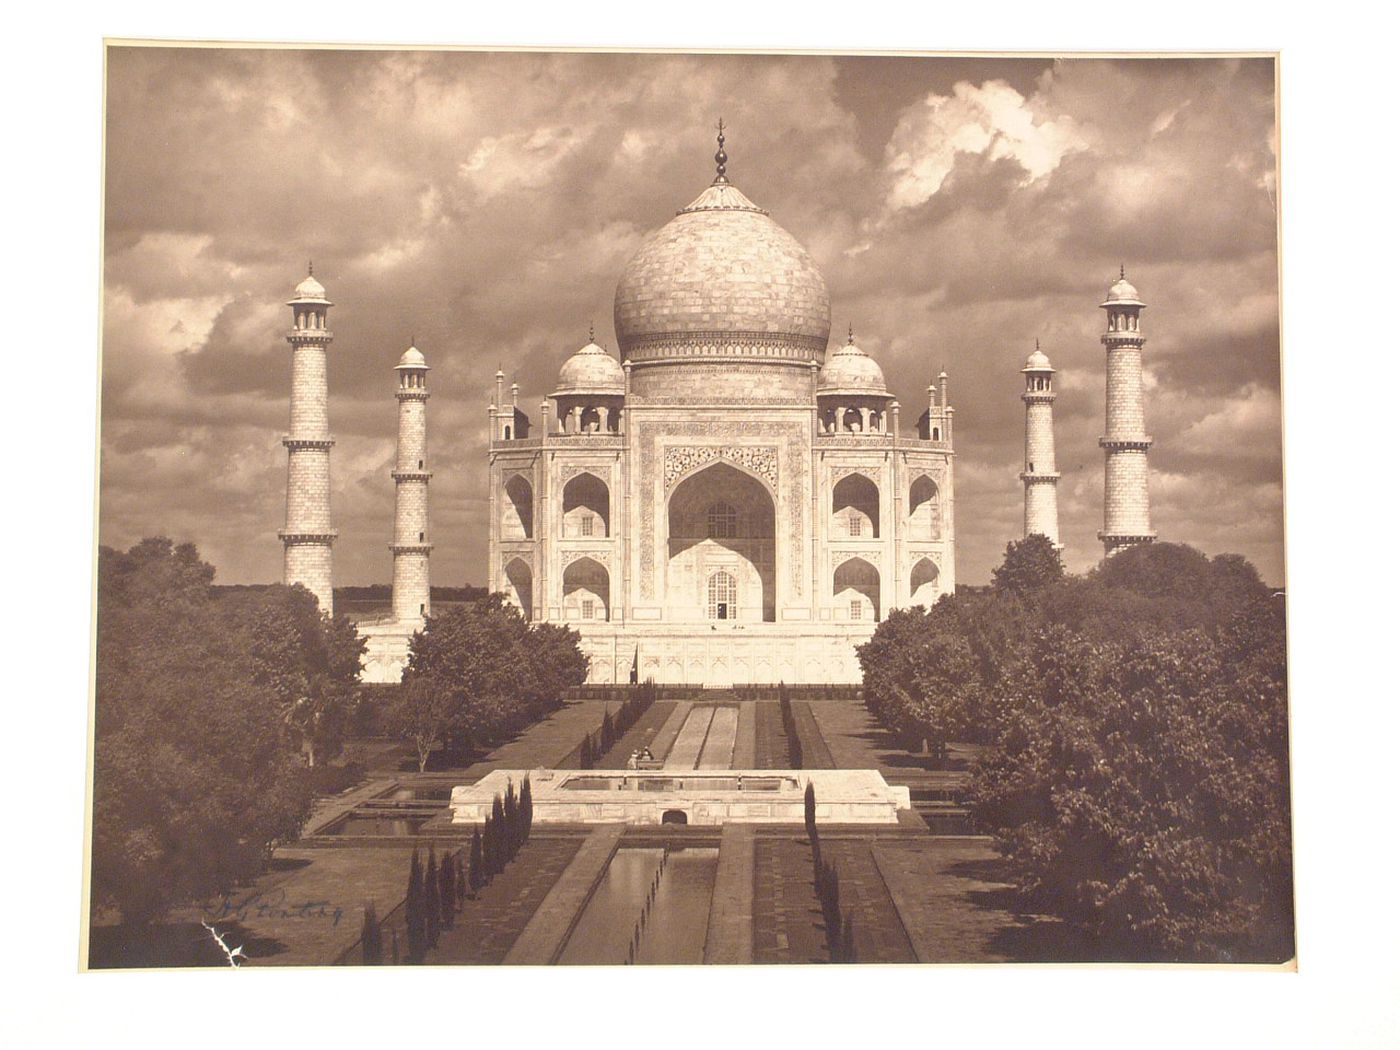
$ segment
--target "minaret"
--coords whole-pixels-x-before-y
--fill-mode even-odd
[[[401,621],[421,620],[431,614],[429,556],[432,546],[428,539],[428,485],[431,474],[426,465],[426,403],[429,396],[426,384],[428,368],[423,354],[411,345],[403,354],[395,370],[398,377],[399,426],[396,464],[392,474],[396,484],[395,532],[391,548],[394,558],[392,604],[394,619]]]
[[[1149,520],[1147,452],[1153,441],[1145,432],[1142,372],[1142,347],[1145,340],[1140,327],[1140,313],[1146,306],[1120,267],[1120,279],[1112,285],[1101,307],[1106,310],[1108,329],[1100,338],[1106,349],[1106,430],[1099,443],[1105,451],[1104,529],[1099,534],[1107,556],[1123,548],[1152,541],[1156,537]]]
[[[1053,403],[1056,397],[1053,387],[1053,369],[1048,358],[1041,350],[1037,339],[1035,351],[1030,355],[1022,372],[1025,377],[1025,388],[1021,396],[1026,407],[1024,468],[1020,476],[1024,486],[1024,536],[1038,533],[1046,536],[1057,549],[1062,549],[1058,534],[1057,485],[1060,476],[1056,469],[1053,427]]]
[[[330,449],[334,443],[329,434],[327,396],[327,348],[333,336],[327,327],[327,310],[333,305],[308,265],[308,275],[295,289],[294,298],[287,303],[293,308],[293,328],[286,337],[292,349],[292,389],[289,433],[283,440],[289,455],[287,504],[285,527],[279,534],[284,544],[284,584],[301,584],[317,597],[321,611],[332,614],[332,544],[336,535],[330,516]]]

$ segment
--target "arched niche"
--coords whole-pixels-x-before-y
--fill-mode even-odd
[[[932,607],[938,596],[938,569],[931,559],[925,557],[919,559],[912,568],[910,578],[910,604]]]
[[[879,571],[871,563],[860,557],[852,557],[841,563],[833,572],[833,597],[838,619],[859,620],[879,620],[881,609],[881,588]]]
[[[919,475],[910,484],[908,505],[909,509],[909,538],[916,540],[935,540],[940,538],[941,530],[941,513],[938,486],[928,475]]]
[[[610,579],[607,569],[592,557],[582,557],[571,562],[565,567],[563,575],[563,594],[565,619],[573,621],[588,620],[593,621],[610,619]]]
[[[565,483],[562,494],[563,528],[563,537],[607,537],[610,533],[610,495],[607,485],[596,475],[589,473],[580,473]]]
[[[523,558],[515,558],[508,563],[505,570],[506,587],[505,592],[508,600],[517,606],[526,620],[532,620],[532,599],[533,595],[532,584],[533,575],[529,565]]]
[[[533,490],[529,481],[522,475],[517,473],[510,476],[503,485],[506,498],[502,502],[500,535],[502,539],[533,539]]]
[[[752,621],[775,621],[775,504],[766,486],[752,475],[728,463],[719,460],[682,479],[672,492],[667,507],[667,539],[666,602],[673,620],[709,620],[708,581],[721,570],[733,576],[735,586],[734,609],[724,618]]]
[[[833,539],[854,538],[878,538],[880,534],[879,507],[879,489],[871,479],[859,473],[852,473],[840,479],[832,489],[831,534]]]

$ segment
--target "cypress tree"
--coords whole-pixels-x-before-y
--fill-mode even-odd
[[[532,829],[533,819],[533,806],[531,784],[528,773],[523,780],[521,796],[521,805],[523,829],[523,840],[528,841]]]
[[[498,795],[494,801],[492,822],[493,830],[493,854],[492,869],[493,877],[502,873],[508,863],[507,840],[507,830],[505,826],[503,801]]]
[[[580,768],[585,770],[593,768],[593,761],[592,744],[590,735],[585,734],[580,747]]]
[[[456,866],[454,857],[450,853],[443,856],[439,870],[439,895],[441,915],[441,923],[444,930],[453,928],[457,899],[457,891],[455,875]]]
[[[845,917],[842,929],[841,942],[841,962],[852,963],[857,961],[855,947],[853,921],[849,910]]]
[[[513,782],[509,778],[503,808],[506,847],[505,854],[507,860],[512,859],[518,847],[519,839],[518,817],[516,796]]]
[[[469,852],[465,849],[457,851],[456,859],[455,874],[458,908],[461,909],[464,905],[469,893],[469,886],[467,878],[466,861]]]
[[[408,957],[410,962],[415,963],[420,960],[424,947],[424,933],[423,874],[418,850],[415,846],[411,860],[408,888],[405,903],[405,911]]]
[[[611,748],[615,741],[615,728],[613,720],[611,716],[605,708],[601,732],[601,750],[605,752]]]
[[[438,865],[434,846],[430,846],[430,850],[424,880],[424,943],[427,948],[437,947],[441,920]]]
[[[485,876],[482,843],[482,838],[479,828],[473,832],[469,861],[468,882],[473,899],[485,884]]]
[[[816,819],[816,804],[814,784],[809,780],[804,795],[804,819],[809,839],[814,849],[817,848],[818,833]]]
[[[377,918],[374,902],[369,900],[364,907],[363,915],[361,945],[364,965],[380,965],[383,961],[383,950],[382,933]]]
[[[400,952],[398,936],[396,927],[391,927],[391,936],[392,948],[391,963],[396,966],[400,964]]]

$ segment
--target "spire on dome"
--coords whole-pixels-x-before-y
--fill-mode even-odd
[[[1126,280],[1125,265],[1120,262],[1120,280]]]
[[[723,121],[721,117],[717,123],[718,137],[717,135],[718,149],[714,158],[716,163],[717,174],[713,184],[724,184],[728,182],[726,175],[727,155],[724,148],[725,141]]]
[[[848,338],[847,345],[849,346],[854,344],[853,333],[853,323],[848,323]]]
[[[589,335],[589,343],[595,343],[595,335],[594,322],[590,320]]]

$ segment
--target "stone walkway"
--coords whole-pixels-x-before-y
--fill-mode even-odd
[[[503,960],[506,964],[545,965],[553,963],[563,949],[575,921],[614,853],[623,831],[623,825],[606,825],[595,828],[577,850],[568,866],[558,877]]]
[[[624,769],[632,751],[650,747],[656,753],[655,739],[677,705],[672,701],[657,701],[652,704],[623,736],[594,766],[599,769]]]
[[[443,931],[437,948],[428,953],[424,963],[435,965],[452,964],[498,964],[504,961],[511,949],[552,889],[579,851],[583,838],[546,838],[534,837],[524,846],[502,874],[485,887],[477,900],[466,900],[451,930]]]
[[[755,829],[753,825],[729,824],[722,829],[717,868],[704,954],[704,963],[735,965],[753,962],[754,937],[753,918]]]

